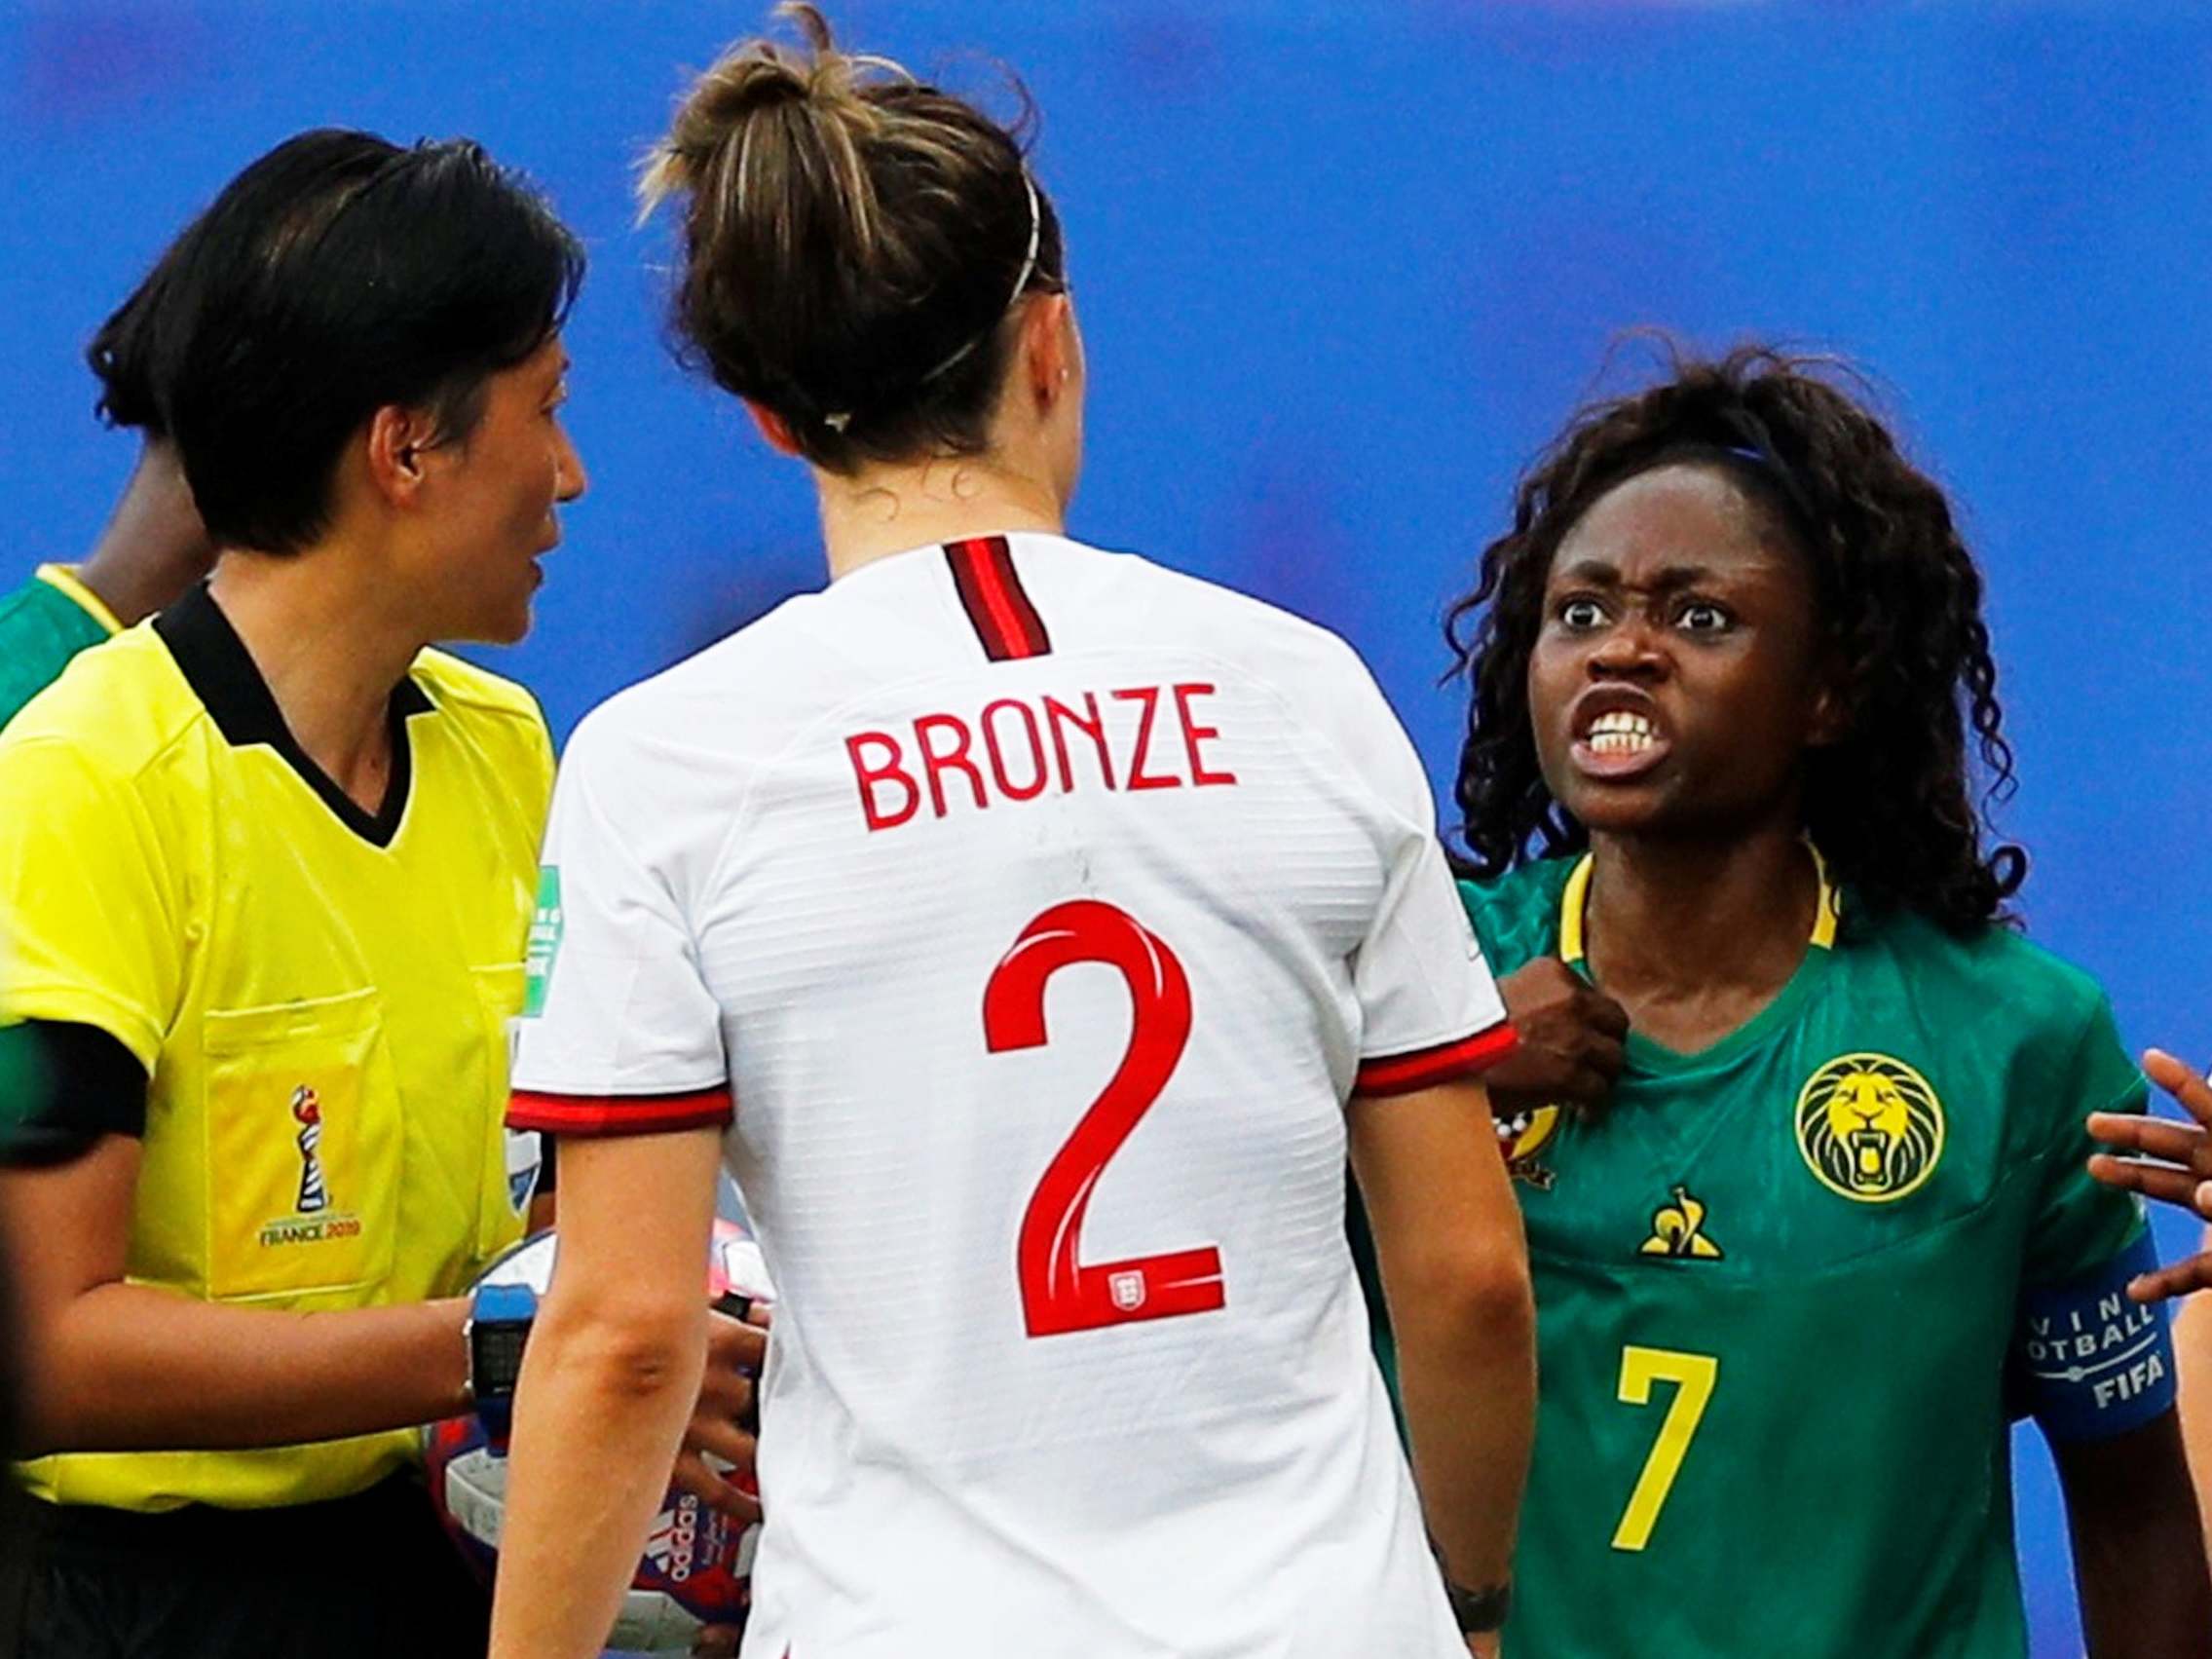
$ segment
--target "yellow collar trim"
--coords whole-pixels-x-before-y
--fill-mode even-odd
[[[121,623],[102,600],[82,583],[70,567],[55,564],[45,564],[38,567],[35,573],[36,578],[56,589],[86,612],[111,635],[123,632]]]
[[[1562,892],[1558,953],[1564,961],[1575,964],[1586,958],[1585,920],[1593,868],[1593,854],[1586,853],[1576,864]],[[1833,950],[1840,925],[1841,894],[1831,884],[1824,858],[1809,841],[1805,845],[1815,863],[1818,888],[1816,916],[1810,938],[1813,947]]]

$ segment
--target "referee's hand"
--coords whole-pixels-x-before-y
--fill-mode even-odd
[[[718,1311],[710,1315],[707,1361],[699,1395],[674,1469],[676,1483],[713,1508],[744,1521],[758,1520],[762,1511],[754,1489],[757,1414],[757,1379],[765,1357],[769,1309],[757,1303],[744,1322]]]
[[[2100,1151],[2088,1159],[2089,1172],[2102,1183],[2189,1209],[2212,1221],[2212,1087],[2194,1068],[2156,1048],[2143,1056],[2143,1070],[2195,1119],[2188,1124],[2147,1114],[2093,1112],[2086,1122],[2091,1138],[2127,1157]],[[2141,1302],[2157,1301],[2212,1286],[2212,1251],[2179,1261],[2130,1281],[2129,1296]]]

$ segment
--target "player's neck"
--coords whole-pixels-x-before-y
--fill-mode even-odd
[[[1748,1019],[1785,986],[1804,959],[1818,904],[1818,873],[1792,822],[1781,822],[1721,841],[1614,837],[1593,838],[1594,866],[1585,920],[1589,965],[1596,982],[1626,1006],[1634,1025],[1666,1046],[1686,1050],[1706,1046]]]
[[[392,694],[425,643],[406,619],[388,615],[371,573],[328,548],[292,555],[226,554],[216,566],[210,590],[266,683],[290,734],[308,757],[368,812],[381,810],[393,767],[388,713]]]
[[[989,535],[1025,531],[1062,533],[1065,525],[1065,503],[1050,483],[1028,470],[1005,466],[987,457],[962,457],[909,464],[872,466],[849,477],[816,471],[826,554],[833,582],[864,566],[908,549]]]
[[[173,453],[167,445],[146,444],[108,525],[75,574],[126,627],[171,603],[208,571],[215,552],[205,533]]]

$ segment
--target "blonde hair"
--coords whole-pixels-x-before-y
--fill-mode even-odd
[[[929,451],[978,450],[1007,359],[1009,296],[1064,287],[1058,217],[1029,173],[1017,136],[965,100],[921,82],[889,58],[843,53],[815,6],[788,2],[775,15],[798,24],[804,50],[755,38],[732,47],[684,94],[669,131],[649,156],[638,186],[644,214],[680,200],[683,256],[674,298],[675,322],[688,354],[722,386],[781,415],[808,458],[835,470]]]

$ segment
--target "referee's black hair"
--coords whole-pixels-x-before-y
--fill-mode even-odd
[[[150,337],[156,400],[209,535],[219,545],[271,553],[298,552],[326,528],[333,470],[347,443],[380,408],[394,404],[431,410],[441,438],[465,439],[482,414],[485,379],[527,358],[559,329],[581,283],[581,246],[535,192],[468,139],[401,145],[360,131],[316,130],[288,139],[244,169],[172,245],[133,301],[151,294],[144,325],[118,330],[125,345]]]
[[[1636,474],[1702,449],[1743,479],[1807,555],[1815,578],[1816,624],[1832,661],[1847,725],[1841,739],[1807,754],[1804,826],[1838,877],[1872,910],[1905,906],[1959,933],[2001,920],[2027,874],[2024,850],[2002,841],[1985,848],[1980,804],[2009,796],[2014,776],[1982,605],[1983,584],[1940,487],[1904,458],[1885,424],[1836,382],[1834,364],[1747,344],[1713,361],[1671,354],[1665,377],[1649,390],[1585,407],[1518,483],[1512,528],[1483,550],[1476,588],[1450,608],[1445,634],[1473,694],[1455,790],[1468,874],[1492,879],[1533,855],[1580,850],[1588,835],[1554,800],[1539,768],[1526,686],[1551,563],[1564,536],[1600,497]]]

